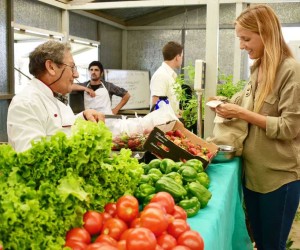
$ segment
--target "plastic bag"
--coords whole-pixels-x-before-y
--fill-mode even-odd
[[[166,102],[161,102],[158,109],[150,113],[143,117],[136,116],[135,118],[128,118],[124,116],[120,119],[106,119],[105,123],[113,134],[113,137],[117,136],[123,133],[125,133],[130,136],[137,134],[147,133],[152,130],[155,126],[167,123],[174,120],[178,120],[178,119],[170,105],[165,103]]]

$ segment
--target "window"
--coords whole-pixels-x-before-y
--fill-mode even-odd
[[[34,50],[37,46],[45,42],[50,39],[62,40],[62,36],[58,36],[54,37],[44,33],[38,32],[32,32],[19,29],[15,29],[14,36],[14,47],[15,89],[15,93],[19,93],[27,83],[29,79],[33,77],[29,72],[28,66],[29,64],[29,56],[30,52]],[[89,41],[74,39],[70,39],[72,50],[73,57],[78,69],[79,76],[80,77],[73,82],[81,82],[89,80],[88,70],[88,66],[91,61],[98,60],[99,56],[99,52],[98,47],[99,43],[94,41]]]

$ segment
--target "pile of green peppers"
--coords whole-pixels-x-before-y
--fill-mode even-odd
[[[192,159],[185,162],[174,162],[173,160],[165,158],[166,159],[155,159],[148,163],[149,164],[142,163],[144,171],[144,173],[141,177],[140,182],[135,192],[135,196],[143,206],[147,205],[155,194],[162,191],[170,193],[173,197],[176,203],[186,211],[188,217],[195,216],[201,208],[204,208],[208,203],[212,195],[208,189],[210,180],[203,168],[202,162],[196,159]]]

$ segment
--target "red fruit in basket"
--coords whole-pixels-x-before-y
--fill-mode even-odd
[[[213,153],[210,152],[205,155],[210,159],[213,157]]]
[[[174,135],[180,138],[185,138],[184,134],[178,129],[174,131]]]
[[[197,155],[197,150],[195,148],[191,147],[192,148],[188,148],[188,152],[192,154],[193,155]]]
[[[127,143],[128,144],[128,148],[132,149],[136,147],[137,146],[135,141],[133,139],[129,139]]]
[[[174,139],[173,143],[177,145],[178,146],[183,142],[179,139]]]
[[[172,130],[168,131],[165,133],[165,134],[169,136],[173,136],[174,135],[174,131]]]

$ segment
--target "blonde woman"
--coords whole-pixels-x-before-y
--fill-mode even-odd
[[[244,141],[242,154],[244,171],[244,195],[246,207],[255,242],[259,250],[266,249],[271,250],[284,249],[299,202],[300,189],[300,65],[295,60],[283,37],[279,20],[273,10],[268,5],[254,5],[244,10],[235,21],[235,28],[236,34],[240,41],[240,49],[245,50],[254,63],[251,67],[251,76],[250,81],[244,92],[245,97],[253,96],[253,105],[251,109],[239,105],[228,103],[219,106],[214,110],[220,117],[242,119],[248,123],[248,133]]]

